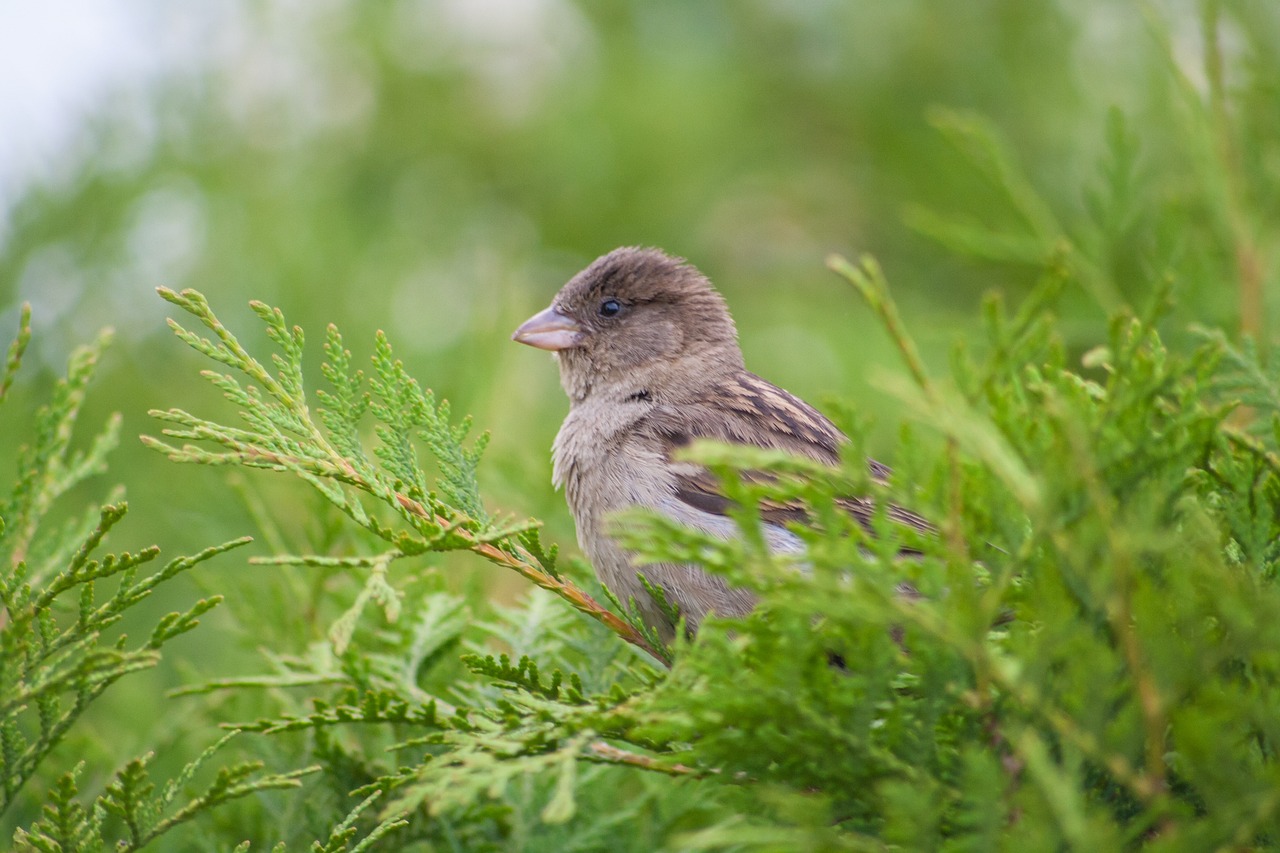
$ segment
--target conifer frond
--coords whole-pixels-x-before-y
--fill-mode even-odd
[[[143,573],[159,554],[158,547],[102,554],[103,542],[125,517],[128,508],[116,489],[113,501],[56,529],[46,521],[56,502],[67,490],[104,469],[106,456],[116,443],[121,419],[113,414],[83,450],[74,448],[76,427],[90,381],[110,335],[103,334],[94,345],[74,352],[65,377],[54,386],[51,402],[38,411],[34,439],[20,459],[14,488],[0,499],[0,815],[11,808],[85,712],[115,681],[155,665],[168,641],[197,627],[200,618],[222,600],[216,595],[158,619],[139,643],[122,636],[108,640],[105,634],[163,584],[216,556],[248,542],[247,538],[233,540]],[[146,771],[147,758],[130,762],[87,808],[80,787],[83,763],[59,775],[48,791],[40,818],[15,832],[14,843],[19,850],[62,851],[134,850],[215,806],[266,789],[296,786],[296,774],[264,775],[256,762],[222,768],[213,786],[177,808],[181,789],[222,744],[218,743],[185,769],[158,797]],[[0,399],[12,382],[29,336],[29,309],[24,309],[18,338],[10,349],[0,389]],[[116,818],[124,833],[117,839]]]
[[[176,426],[161,430],[164,437],[202,443],[177,446],[147,435],[142,440],[175,461],[239,465],[291,472],[310,484],[355,523],[394,548],[371,564],[366,584],[355,605],[332,627],[331,638],[340,653],[350,641],[359,612],[369,600],[381,603],[388,619],[395,618],[397,594],[385,581],[386,568],[393,559],[435,551],[467,550],[517,573],[557,595],[660,661],[666,652],[632,624],[616,615],[555,570],[554,559],[530,533],[533,522],[511,523],[490,517],[480,499],[475,472],[488,438],[482,435],[467,447],[470,419],[453,420],[447,401],[439,401],[408,374],[383,333],[376,334],[370,372],[352,371],[351,356],[335,326],[327,330],[322,373],[332,388],[317,396],[324,404],[317,423],[308,408],[301,370],[304,336],[300,329],[288,327],[280,311],[256,302],[253,307],[281,352],[274,355],[275,376],[250,355],[215,315],[202,294],[189,290],[177,293],[161,287],[160,296],[190,313],[214,335],[205,339],[170,320],[174,333],[194,349],[239,372],[253,384],[244,385],[232,375],[206,374],[239,409],[249,429],[221,425],[178,410],[152,411],[154,417]],[[364,447],[361,431],[364,416],[370,416],[377,441],[370,455]],[[433,489],[417,453],[419,443],[426,448],[437,472]]]

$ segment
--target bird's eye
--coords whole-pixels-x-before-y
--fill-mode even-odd
[[[604,317],[608,318],[613,317],[620,313],[623,306],[617,299],[609,298],[602,301],[599,307],[599,314]]]

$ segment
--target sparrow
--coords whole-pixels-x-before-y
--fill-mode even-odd
[[[576,526],[579,545],[602,581],[622,602],[634,601],[642,619],[668,644],[676,631],[670,613],[645,589],[640,574],[675,606],[691,635],[707,615],[745,617],[756,605],[755,595],[691,564],[640,564],[610,535],[609,518],[630,507],[644,507],[714,536],[731,537],[738,531],[716,478],[702,466],[672,458],[678,449],[702,438],[787,452],[834,466],[846,437],[831,421],[806,402],[746,370],[734,323],[724,299],[692,264],[656,249],[623,247],[598,258],[564,285],[547,308],[527,320],[511,335],[515,341],[553,353],[571,406],[553,444],[553,484],[563,490]],[[787,525],[806,522],[804,507],[769,502],[760,508],[767,544],[776,553],[799,553],[803,542]],[[845,510],[868,526],[874,507],[869,499],[841,499]],[[896,521],[925,530],[932,529],[924,519],[894,506],[888,511]],[[872,477],[886,479],[890,469],[868,459]]]

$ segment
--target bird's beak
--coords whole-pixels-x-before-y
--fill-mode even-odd
[[[524,322],[512,335],[512,340],[537,348],[550,351],[558,351],[574,347],[580,344],[584,335],[582,327],[572,318],[559,312],[553,307],[549,307]]]

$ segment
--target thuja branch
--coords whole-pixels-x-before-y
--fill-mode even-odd
[[[636,646],[664,665],[669,664],[669,656],[665,650],[650,641],[635,627],[597,602],[592,596],[568,579],[543,570],[522,547],[508,545],[509,551],[488,542],[471,541],[470,550],[497,565],[514,570],[535,584],[558,595],[580,611],[599,621],[624,640]],[[425,516],[428,510],[420,504],[402,495],[397,495],[397,499],[410,511]],[[443,521],[437,517],[435,523]]]
[[[716,774],[717,770],[702,771],[679,763],[667,763],[653,757],[622,749],[603,741],[593,741],[587,746],[586,759],[606,764],[623,765],[673,776],[702,776]]]
[[[253,357],[215,315],[204,296],[195,290],[177,292],[161,287],[160,296],[198,319],[214,336],[207,339],[170,320],[174,333],[191,347],[248,379],[245,385],[233,375],[208,370],[201,373],[238,407],[246,426],[234,427],[199,418],[179,409],[150,412],[168,425],[161,434],[188,442],[179,446],[147,435],[142,441],[175,461],[233,465],[291,472],[308,482],[357,525],[392,545],[395,556],[411,556],[431,551],[468,550],[547,589],[660,662],[669,663],[668,652],[638,627],[611,611],[558,572],[533,535],[537,522],[499,525],[481,507],[474,470],[488,438],[482,435],[469,446],[464,445],[470,420],[452,421],[447,401],[437,402],[431,391],[422,389],[394,356],[385,334],[377,333],[371,373],[351,369],[351,355],[335,326],[328,327],[322,371],[332,390],[317,392],[319,421],[312,415],[302,377],[303,330],[287,326],[280,311],[257,301],[250,304],[280,351],[272,355],[273,371]],[[391,510],[404,526],[390,527],[364,507],[368,497]],[[416,454],[419,443],[427,448],[440,476],[429,484]],[[378,443],[368,454],[361,433],[364,422],[372,419]]]
[[[854,286],[875,313],[896,344],[927,405],[935,409],[942,408],[942,401],[935,385],[928,375],[916,344],[908,333],[889,290],[889,285],[878,262],[871,255],[864,255],[856,266],[837,254],[827,257],[827,267]],[[967,544],[961,532],[961,512],[963,500],[963,489],[961,483],[958,437],[950,433],[947,437],[947,452],[949,463],[948,515],[943,531],[951,558],[957,566],[968,565],[970,558]]]
[[[937,394],[925,368],[915,343],[908,334],[895,303],[890,296],[887,282],[877,261],[871,255],[863,255],[858,265],[851,264],[847,259],[834,254],[827,257],[827,266],[855,287],[875,312],[899,349],[913,378],[930,402],[936,402]]]

